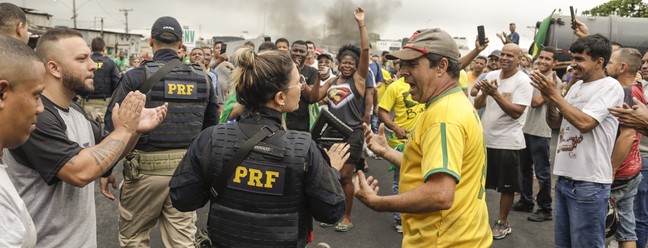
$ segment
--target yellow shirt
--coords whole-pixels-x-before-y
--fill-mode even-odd
[[[379,103],[384,93],[388,87],[387,80],[391,80],[392,78],[390,74],[387,70],[383,69],[381,69],[383,77],[385,81],[377,87],[377,96]]]
[[[463,89],[467,89],[468,87],[468,76],[465,70],[462,69],[460,72],[460,77],[458,83],[460,88]]]
[[[476,111],[458,87],[429,101],[426,110],[421,114],[410,139],[406,144],[401,168],[399,189],[401,194],[423,185],[428,177],[435,173],[445,173],[455,178],[457,183],[452,207],[447,210],[421,214],[402,214],[403,236],[402,247],[464,247],[469,248],[490,247],[493,239],[488,220],[488,212],[485,199],[486,153],[482,126]]]
[[[474,77],[473,73],[468,73],[467,76],[467,81],[468,85],[474,85],[477,81],[477,80],[479,77],[479,75],[475,76]]]
[[[383,109],[389,112],[393,109],[395,118],[393,119],[395,125],[401,127],[411,130],[413,129],[420,113],[424,110],[425,105],[417,102],[412,99],[409,92],[410,88],[409,84],[405,83],[403,76],[387,88],[380,101],[378,106]],[[388,146],[395,147],[405,142],[407,139],[397,139],[395,133],[392,133],[388,140]]]

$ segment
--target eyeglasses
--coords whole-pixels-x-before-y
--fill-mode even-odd
[[[299,83],[291,86],[287,87],[289,89],[294,87],[298,87],[301,88],[306,82],[305,77],[302,75],[300,75],[300,79]]]
[[[409,45],[408,46],[404,46],[403,48],[407,48],[415,50],[424,54],[424,55],[428,55],[429,53],[430,52],[425,49]]]

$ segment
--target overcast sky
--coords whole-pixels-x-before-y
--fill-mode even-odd
[[[563,15],[569,15],[569,4],[573,4],[579,11],[589,9],[605,2],[601,0],[583,1],[548,0],[532,1],[510,0],[479,1],[475,0],[452,1],[406,0],[333,0],[323,1],[301,0],[156,0],[76,0],[78,11],[78,26],[82,28],[99,28],[99,22],[94,23],[95,17],[104,17],[105,29],[124,31],[124,15],[118,9],[134,9],[129,14],[129,28],[134,32],[150,35],[150,27],[157,17],[168,15],[176,17],[182,25],[186,25],[205,38],[215,35],[239,36],[244,30],[255,36],[265,33],[275,39],[282,36],[280,24],[270,22],[271,17],[285,17],[289,20],[302,20],[303,25],[321,37],[327,12],[336,1],[352,2],[353,4],[370,3],[383,6],[386,2],[388,7],[365,14],[379,17],[386,22],[378,27],[367,27],[372,31],[380,34],[382,39],[398,39],[410,36],[415,30],[426,27],[441,27],[454,36],[476,37],[476,25],[484,25],[487,35],[491,41],[497,41],[496,32],[508,31],[508,23],[516,22],[521,38],[521,47],[527,47],[532,43],[533,29],[526,26],[534,26],[536,22],[543,19],[550,14],[553,9],[562,9]],[[55,25],[66,25],[72,27],[72,0],[8,0],[17,5],[53,15]],[[348,22],[353,22],[352,8],[340,10],[340,16],[348,18]],[[501,42],[491,44],[500,46]],[[472,49],[474,43],[468,43]],[[308,39],[314,37],[302,37]]]

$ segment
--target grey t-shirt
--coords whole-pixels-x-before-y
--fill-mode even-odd
[[[528,106],[527,118],[525,124],[523,128],[523,133],[540,137],[551,138],[552,131],[546,122],[546,118],[547,104],[545,103],[535,108]],[[562,83],[560,79],[556,78],[556,86],[559,91]],[[541,94],[538,90],[534,88],[533,95],[534,96]]]
[[[334,79],[333,83],[328,90],[327,95],[328,110],[351,128],[356,129],[360,129],[363,121],[364,98],[360,96],[358,92],[352,77],[347,78],[344,82],[341,77]]]
[[[102,134],[86,117],[80,106],[74,104],[68,109],[60,108],[46,98],[42,96],[45,112],[39,115],[36,125],[36,129],[25,144],[18,148],[10,150],[6,155],[7,171],[19,194],[24,201],[33,220],[37,231],[37,247],[97,247],[96,234],[96,216],[94,196],[94,183],[89,184],[82,188],[75,187],[60,180],[56,175],[61,168],[73,157],[83,149],[95,145],[95,140],[100,140]]]

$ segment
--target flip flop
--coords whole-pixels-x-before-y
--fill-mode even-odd
[[[348,225],[340,223],[335,227],[335,231],[340,232],[346,232],[350,230],[355,226],[353,225]]]
[[[337,225],[337,223],[335,224],[329,224],[325,223],[321,222],[323,223],[319,223],[320,227],[325,228],[329,228]]]

